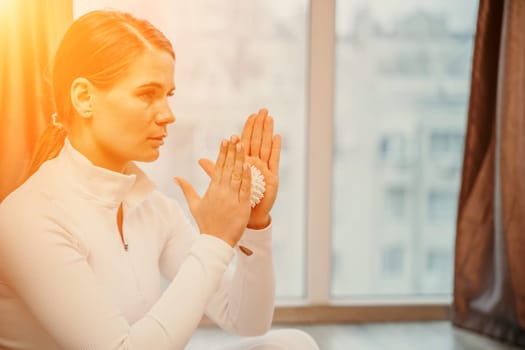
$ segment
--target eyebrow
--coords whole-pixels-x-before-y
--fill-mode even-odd
[[[137,89],[148,88],[152,87],[157,88],[162,90],[163,89],[163,85],[156,82],[151,82],[144,84],[140,85]],[[170,93],[175,91],[175,86],[173,86],[169,91]]]

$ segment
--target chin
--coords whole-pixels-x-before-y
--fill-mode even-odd
[[[158,159],[160,155],[160,153],[158,149],[157,150],[153,150],[136,158],[135,160],[141,162],[152,162]]]

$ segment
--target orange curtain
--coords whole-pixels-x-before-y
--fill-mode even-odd
[[[454,324],[525,348],[525,20],[525,0],[480,0],[474,55],[471,92],[457,227],[453,316]]]
[[[50,66],[55,48],[73,17],[71,0],[48,0],[44,1],[24,0],[0,0],[0,201],[23,180],[36,141],[49,121],[54,110],[50,86]]]

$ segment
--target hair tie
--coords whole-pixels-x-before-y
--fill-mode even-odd
[[[63,128],[63,124],[57,121],[58,114],[56,112],[52,114],[52,123],[55,127],[62,128]]]

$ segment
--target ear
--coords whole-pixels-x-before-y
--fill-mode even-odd
[[[70,95],[72,104],[78,115],[84,118],[91,118],[93,113],[92,100],[94,89],[94,87],[90,81],[82,77],[80,77],[73,80],[70,90]]]

